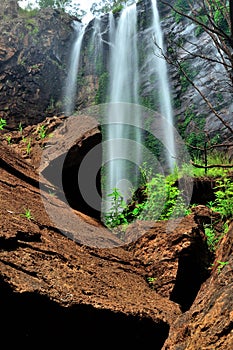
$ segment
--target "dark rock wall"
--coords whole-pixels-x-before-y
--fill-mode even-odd
[[[233,89],[227,73],[223,65],[218,63],[221,59],[217,50],[212,40],[208,34],[204,32],[200,32],[200,28],[190,21],[184,18],[177,24],[171,11],[169,11],[161,20],[167,52],[172,63],[177,59],[182,65],[187,74],[197,87],[219,114],[223,120],[232,126],[232,95]],[[224,141],[231,135],[224,125],[214,114],[208,106],[201,95],[187,80],[178,68],[174,65],[170,63],[169,68],[170,82],[173,94],[174,113],[176,124],[183,124],[182,130],[184,138],[192,133],[201,134],[205,129],[210,139],[216,136],[216,133],[220,133]],[[193,13],[188,14],[195,17]]]
[[[72,18],[69,16],[56,10],[47,9],[39,12],[36,16],[30,17],[20,12],[17,18],[12,18],[12,16],[5,17],[0,23],[1,38],[0,39],[0,116],[7,119],[8,127],[15,128],[20,121],[24,124],[33,124],[38,122],[45,118],[45,114],[56,113],[62,106],[61,100],[63,84],[66,74],[67,55],[69,55],[70,42],[72,39],[72,32],[71,28]]]
[[[174,110],[174,120],[179,132],[183,138],[188,138],[188,142],[193,143],[204,142],[204,138],[213,139],[217,134],[221,133],[221,141],[225,141],[232,135],[210,109],[198,91],[187,80],[178,68],[173,63],[175,58],[182,62],[185,70],[199,90],[205,95],[224,121],[232,125],[232,90],[224,67],[216,62],[219,58],[218,52],[209,36],[205,32],[197,34],[198,28],[186,19],[176,22],[174,15],[170,7],[159,1],[157,1],[164,38],[165,53],[172,62],[167,65],[172,95],[172,102]],[[91,51],[90,42],[93,35],[95,20],[91,21],[86,29],[81,60],[81,67],[83,80],[79,86],[76,108],[82,108],[92,103],[108,101],[95,99],[96,94],[101,94],[101,90],[106,89],[107,79],[102,83],[103,74],[109,75],[109,68],[108,64],[109,52],[108,37],[109,27],[108,15],[101,17],[102,47],[103,65],[101,71],[95,71],[96,61],[93,57],[93,50]],[[138,33],[140,80],[140,86],[139,91],[141,104],[154,110],[158,110],[158,93],[159,87],[155,77],[150,73],[151,63],[145,55],[146,47],[151,46],[152,33],[149,29],[152,22],[151,0],[146,0],[137,3],[138,19]],[[198,56],[209,57],[209,61]],[[220,143],[220,138],[215,140]],[[115,13],[116,18],[120,15]],[[176,3],[172,0],[171,4]]]
[[[41,10],[33,17],[29,17],[17,8],[17,2],[13,2],[10,8],[8,2],[1,2],[3,16],[0,19],[1,36],[0,41],[0,117],[8,118],[8,127],[15,128],[21,120],[25,124],[32,124],[42,120],[47,116],[62,112],[64,108],[63,97],[64,84],[68,69],[68,61],[75,38],[72,23],[74,19],[68,15],[56,10]],[[176,57],[185,61],[187,71],[192,75],[195,83],[217,109],[223,119],[232,125],[232,88],[229,86],[224,68],[215,62],[206,61],[194,55],[200,54],[204,56],[217,57],[217,53],[210,39],[206,33],[196,34],[196,27],[185,19],[177,23],[169,6],[158,0],[158,5],[164,37],[166,52],[172,61],[175,52]],[[96,27],[96,18],[87,25],[83,41],[79,72],[77,79],[78,89],[76,104],[76,109],[80,110],[93,104],[106,102],[106,98],[109,75],[109,15],[103,15],[99,22],[99,32],[93,34]],[[208,134],[210,139],[220,132],[224,141],[231,136],[223,125],[210,110],[198,92],[189,83],[185,82],[179,70],[171,64],[168,68],[173,100],[175,123],[182,137],[187,138],[192,134],[196,134],[197,139],[204,136],[204,129]],[[137,3],[138,17],[138,38],[141,82],[140,91],[140,103],[155,110],[158,108],[157,94],[154,84],[148,78],[149,61],[145,66],[144,39],[149,44],[151,37],[148,33],[152,18],[151,0],[144,0]],[[185,50],[176,47],[178,41],[183,43]],[[118,18],[119,13],[113,15]]]

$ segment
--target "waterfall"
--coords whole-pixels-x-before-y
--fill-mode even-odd
[[[104,160],[107,162],[104,189],[106,196],[112,192],[114,188],[118,189],[125,202],[130,198],[131,190],[137,186],[137,166],[140,165],[140,119],[140,114],[135,106],[138,102],[138,89],[139,77],[138,60],[137,37],[137,18],[136,3],[122,10],[120,17],[116,24],[113,15],[109,15],[110,30],[109,35],[109,40],[112,44],[111,46],[109,71],[110,77],[109,89],[110,101],[107,113],[106,139],[107,143],[104,149]],[[108,202],[104,211],[111,205]],[[130,165],[131,160],[134,164]]]
[[[168,167],[172,170],[175,162],[175,145],[173,131],[173,118],[171,98],[167,68],[165,59],[160,54],[164,50],[163,35],[156,0],[151,0],[153,21],[151,27],[144,31],[153,35],[145,40],[144,33],[139,38],[143,40],[138,44],[137,19],[136,3],[124,8],[119,15],[115,16],[110,12],[108,26],[102,33],[101,18],[96,18],[93,22],[91,39],[88,48],[85,52],[92,61],[95,66],[92,73],[99,76],[104,72],[109,78],[108,92],[106,98],[105,120],[102,126],[103,148],[102,187],[103,205],[102,210],[103,216],[111,207],[111,200],[108,195],[117,187],[125,202],[132,198],[132,194],[140,185],[140,169],[144,156],[142,149],[143,140],[142,134],[144,119],[142,108],[138,108],[143,96],[139,96],[139,88],[146,83],[144,93],[147,98],[150,94],[159,95],[158,109],[160,113],[165,121],[164,126],[160,125],[162,136],[160,140],[165,147]],[[66,115],[70,115],[74,110],[77,91],[77,79],[82,43],[86,27],[77,22],[73,22],[76,35],[76,39],[71,52],[70,65],[65,88],[65,109]],[[110,56],[103,54],[105,49],[102,45],[108,45]],[[157,42],[158,50],[154,43],[153,39]],[[141,64],[139,69],[139,51]],[[105,34],[109,31],[107,40]],[[97,63],[102,69],[97,69]],[[141,76],[144,69],[144,77]],[[104,62],[107,58],[108,62]]]
[[[165,59],[161,55],[161,51],[163,52],[164,50],[163,35],[160,23],[160,19],[158,10],[157,5],[157,0],[152,0],[153,18],[153,35],[157,46],[153,48],[152,54],[154,59],[154,66],[156,70],[158,76],[159,86],[159,92],[160,100],[159,98],[160,106],[160,112],[162,116],[166,119],[166,128],[164,136],[164,143],[166,147],[167,151],[167,160],[171,171],[174,166],[176,153],[175,149],[175,145],[173,129],[173,114],[172,109],[170,89],[169,85],[167,67]]]
[[[84,33],[85,33],[85,27],[83,27],[80,23],[75,21],[73,24],[76,36],[76,40],[75,41],[71,52],[69,68],[67,77],[65,85],[64,99],[65,113],[66,115],[70,115],[74,110],[75,104],[75,100],[77,89],[77,78],[79,66],[80,56]]]

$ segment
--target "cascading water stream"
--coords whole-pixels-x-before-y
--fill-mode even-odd
[[[65,113],[66,115],[70,115],[74,110],[75,104],[75,100],[77,89],[77,77],[79,66],[80,56],[84,33],[85,33],[85,27],[84,27],[78,22],[74,22],[73,26],[76,34],[76,39],[73,46],[71,54],[70,59],[69,69],[66,81],[64,95],[64,99]]]
[[[117,187],[125,202],[131,199],[132,191],[138,188],[140,184],[140,166],[144,160],[141,146],[143,142],[142,137],[143,122],[142,111],[139,107],[139,90],[140,86],[142,66],[139,73],[139,51],[137,25],[137,12],[136,3],[123,9],[117,18],[110,12],[109,17],[109,33],[108,42],[104,41],[106,30],[102,34],[101,19],[94,19],[90,46],[94,49],[90,58],[95,66],[92,73],[98,76],[97,64],[109,70],[109,85],[107,102],[106,120],[103,126],[103,165],[104,172],[102,177],[103,213],[108,212],[112,205],[108,195]],[[156,0],[151,0],[153,20],[152,25],[148,30],[152,35],[148,48],[141,42],[141,49],[146,62],[145,76],[143,79],[152,86],[151,77],[155,78],[155,86],[151,89],[159,94],[159,105],[160,113],[166,121],[163,131],[162,142],[166,150],[168,168],[173,169],[175,162],[175,145],[173,131],[173,117],[171,99],[166,62],[161,56],[161,50],[164,51],[163,37]],[[79,22],[74,22],[74,27],[76,34],[76,39],[71,52],[70,66],[65,87],[65,114],[70,115],[74,111],[77,92],[77,80],[82,44],[86,26],[82,26]],[[108,45],[110,53],[109,62],[105,62],[103,43]],[[156,53],[156,46],[153,41],[153,37],[159,49]]]
[[[105,160],[108,161],[104,186],[104,190],[106,196],[112,192],[114,188],[117,188],[125,201],[129,198],[132,187],[137,187],[137,177],[135,165],[140,166],[140,142],[141,136],[140,125],[141,119],[140,114],[135,106],[138,102],[138,93],[139,75],[138,60],[137,37],[137,16],[136,5],[134,4],[122,10],[120,17],[116,24],[113,15],[109,15],[110,30],[109,35],[109,41],[112,43],[110,57],[110,102],[107,114],[107,120],[106,135],[107,145],[104,150]],[[130,164],[127,164],[127,160],[133,160],[134,166],[130,168]],[[109,202],[106,206],[105,211],[112,205]]]
[[[154,60],[154,66],[156,70],[158,78],[159,84],[159,92],[160,100],[159,98],[160,108],[160,112],[162,116],[166,119],[166,128],[164,136],[164,141],[167,151],[167,159],[170,170],[172,170],[174,166],[176,153],[173,129],[173,117],[170,88],[168,80],[168,76],[167,67],[165,59],[161,55],[161,51],[163,52],[164,50],[163,35],[160,23],[160,19],[158,10],[157,5],[157,0],[152,0],[153,18],[153,34],[156,45],[154,45],[152,53]]]

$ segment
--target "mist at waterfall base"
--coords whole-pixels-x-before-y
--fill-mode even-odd
[[[110,48],[108,96],[105,101],[107,105],[106,112],[102,121],[103,154],[102,171],[102,210],[103,216],[111,210],[112,204],[111,194],[116,187],[125,203],[132,201],[133,192],[140,187],[142,180],[142,165],[146,162],[152,167],[154,173],[172,171],[175,163],[175,149],[173,121],[171,98],[166,63],[160,53],[163,48],[163,37],[156,0],[152,0],[152,25],[147,29],[150,40],[146,43],[140,43],[147,57],[144,63],[148,71],[148,81],[156,80],[154,88],[155,92],[159,97],[158,111],[161,117],[159,127],[155,120],[145,120],[144,109],[140,107],[140,100],[139,89],[140,85],[139,52],[139,43],[137,28],[137,11],[136,4],[127,7],[122,10],[119,17],[115,17],[111,12],[109,16],[109,33],[108,44]],[[66,115],[71,115],[74,111],[77,92],[77,78],[85,28],[76,23],[75,28],[76,38],[71,53],[70,66],[66,82],[64,98]],[[99,19],[95,19],[93,28],[92,43],[95,50],[95,57],[104,59],[103,54],[103,41]],[[158,160],[154,151],[145,148],[145,135],[149,134],[158,136],[159,128],[159,143],[163,148],[163,166]],[[150,121],[151,129],[148,133],[148,127],[144,127]],[[157,47],[161,48],[156,53]],[[156,40],[157,46],[153,44]]]

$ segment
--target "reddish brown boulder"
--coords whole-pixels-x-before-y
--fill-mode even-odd
[[[90,234],[98,236],[103,234],[106,240],[112,238],[112,234],[98,222],[86,216],[86,220],[76,212],[79,224],[64,236],[51,221],[44,208],[38,182],[38,177],[32,166],[24,161],[7,147],[1,145],[1,209],[0,258],[1,273],[0,278],[0,289],[1,293],[0,306],[3,323],[1,327],[2,341],[6,341],[9,347],[16,345],[32,346],[35,342],[39,345],[48,344],[55,346],[63,344],[68,346],[76,342],[85,342],[92,346],[107,345],[110,337],[118,347],[123,343],[127,345],[139,346],[155,344],[155,349],[160,349],[168,334],[169,328],[180,313],[178,305],[164,298],[152,290],[143,276],[142,269],[131,253],[122,248],[102,249],[79,244],[72,238],[76,231],[86,236]],[[59,209],[63,204],[59,198],[52,196],[53,203]],[[26,210],[30,210],[30,215],[26,216]],[[64,212],[64,221],[68,213]]]
[[[190,310],[176,320],[170,331],[169,337],[162,349],[164,350],[193,349],[211,349],[231,350],[233,343],[233,300],[232,296],[233,288],[233,276],[232,272],[233,266],[233,224],[231,224],[229,231],[223,238],[216,253],[216,257],[213,265],[213,269],[210,276],[202,286]]]
[[[22,151],[21,144],[16,133],[12,133],[15,143],[8,146],[5,140],[1,142],[0,156],[1,160],[1,183],[0,280],[1,339],[10,347],[17,346],[32,347],[36,344],[40,346],[46,345],[71,347],[75,342],[84,342],[89,346],[109,346],[110,340],[117,346],[123,346],[170,350],[187,349],[214,349],[231,350],[232,340],[232,253],[233,223],[227,234],[221,238],[215,255],[209,252],[204,231],[204,224],[212,223],[218,236],[222,235],[221,217],[203,205],[194,208],[192,214],[180,220],[157,222],[136,222],[130,225],[125,234],[125,244],[111,232],[104,227],[99,220],[66,205],[59,189],[45,178],[39,178],[36,169],[42,153],[41,146],[46,146],[47,140],[37,140],[35,129],[31,134],[36,137],[32,140],[32,154],[26,156]],[[93,135],[99,135],[98,124],[87,128],[82,136],[77,136],[72,153],[67,162],[67,169],[72,172],[74,161],[73,154],[80,155],[84,149],[88,151]],[[53,220],[44,204],[44,197],[49,198],[56,217],[62,218],[62,228]],[[49,162],[54,163],[64,152],[68,152],[69,145],[63,149],[56,142],[57,154],[48,152]],[[61,122],[55,118],[50,123],[51,128]]]

